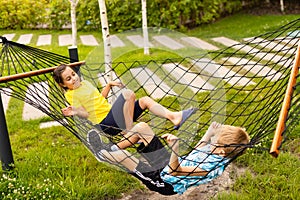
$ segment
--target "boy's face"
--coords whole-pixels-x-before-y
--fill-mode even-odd
[[[63,87],[67,87],[68,89],[73,90],[79,87],[80,87],[80,78],[77,73],[70,68],[71,67],[66,67],[66,68],[61,75],[62,81],[63,79],[63,83],[62,85]]]
[[[212,153],[220,156],[224,156],[225,157],[226,156],[224,148],[222,145],[214,144],[212,144],[211,147],[211,151]]]

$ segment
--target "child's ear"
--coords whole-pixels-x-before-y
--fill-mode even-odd
[[[59,83],[59,86],[63,88],[67,87],[62,83]]]

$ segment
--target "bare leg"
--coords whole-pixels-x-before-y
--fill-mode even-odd
[[[112,152],[109,152],[105,150],[101,150],[102,154],[104,157],[112,162],[119,163],[126,167],[128,170],[133,171],[137,166],[139,162],[139,160],[132,155],[132,154],[125,150],[120,150]]]
[[[140,140],[144,143],[145,147],[146,146],[150,143],[153,138],[155,134],[148,124],[144,122],[140,122],[133,127],[133,129],[129,131],[125,136],[124,134],[124,139],[117,144],[117,145],[120,149],[124,149],[136,143]]]
[[[118,143],[119,148],[121,148],[120,150],[116,151],[109,152],[105,150],[101,151],[104,157],[112,162],[119,163],[121,164],[131,171],[133,171],[137,166],[139,162],[139,160],[132,155],[132,154],[127,151],[122,149],[126,148],[134,144],[138,141],[141,140],[144,144],[146,146],[149,144],[155,135],[155,134],[146,122],[140,122],[134,126],[132,130],[125,135],[124,136],[124,140]]]
[[[134,110],[135,98],[136,100],[135,96],[134,92],[133,92],[130,90],[125,90],[122,94],[125,100],[125,102],[123,108],[124,117],[125,121],[126,129],[129,130],[133,127],[133,116]]]
[[[167,119],[171,121],[174,125],[178,125],[181,122],[182,118],[182,111],[178,112],[173,112],[169,110],[163,106],[156,102],[154,100],[147,96],[146,96],[139,99],[139,104],[142,109],[147,109],[151,112],[156,115]]]

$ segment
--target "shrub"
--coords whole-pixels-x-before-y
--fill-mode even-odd
[[[254,5],[257,0],[204,0],[200,1],[196,0],[147,0],[147,19],[149,27],[161,27],[171,29],[183,29],[196,27],[204,23],[210,23],[221,17],[241,10],[243,5]],[[0,0],[0,28],[14,29],[35,28],[39,25],[47,25],[48,28],[55,29],[61,29],[63,26],[71,23],[70,14],[70,0],[44,0],[40,1],[28,0]],[[141,0],[106,0],[107,16],[111,31],[120,32],[142,27]],[[78,30],[98,30],[101,26],[100,14],[98,0],[93,0],[87,1],[79,0],[76,10],[77,22],[77,26]]]
[[[48,5],[48,11],[47,24],[49,28],[56,29],[60,29],[65,25],[67,25],[71,23],[70,12],[70,5],[69,0],[52,0]]]
[[[34,1],[36,0],[0,0],[0,28],[11,29],[15,29],[34,28],[39,24],[44,22],[46,15],[45,8],[46,0]]]

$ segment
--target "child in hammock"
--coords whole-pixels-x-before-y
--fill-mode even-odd
[[[123,165],[128,169],[130,173],[143,182],[150,190],[158,192],[164,195],[182,194],[190,187],[206,183],[221,175],[229,163],[230,159],[243,153],[245,149],[245,145],[249,143],[249,136],[243,128],[221,124],[214,122],[212,123],[205,134],[192,151],[187,155],[183,157],[178,157],[179,145],[179,141],[177,137],[171,134],[165,134],[160,137],[165,139],[172,151],[171,153],[167,150],[149,126],[148,124],[142,122],[135,125],[131,132],[125,135],[128,144],[134,144],[140,140],[143,142],[138,148],[138,152],[146,159],[147,163],[140,160],[131,153],[125,150],[108,151],[103,149],[98,152],[97,156],[110,162]],[[97,145],[95,142],[93,148],[101,149],[101,141],[98,135]],[[95,137],[95,135],[88,135],[88,137]]]
[[[125,90],[116,100],[113,105],[109,104],[106,98],[112,86],[122,87],[121,83],[114,81],[109,82],[103,89],[101,93],[89,82],[81,79],[73,69],[67,65],[62,64],[54,70],[53,76],[55,80],[65,91],[65,96],[70,106],[62,109],[63,116],[76,116],[87,119],[93,123],[98,129],[103,131],[110,135],[116,135],[124,129],[130,130],[133,126],[133,122],[142,114],[145,109],[147,109],[154,114],[169,120],[174,124],[174,129],[179,129],[182,124],[197,110],[193,108],[177,112],[170,111],[149,97],[143,97],[138,100],[135,99],[135,94],[130,90]]]

